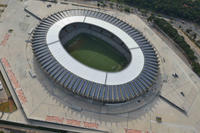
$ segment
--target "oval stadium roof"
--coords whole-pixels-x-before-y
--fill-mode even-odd
[[[33,33],[32,40],[32,48],[35,56],[42,68],[54,81],[75,94],[91,99],[99,101],[106,103],[115,103],[124,102],[145,94],[151,87],[154,84],[158,74],[159,69],[158,60],[157,56],[153,48],[143,35],[134,28],[128,24],[117,18],[104,13],[99,12],[95,11],[78,9],[72,10],[67,10],[56,13],[48,17],[43,19],[40,23],[35,29]],[[121,71],[112,73],[100,71],[95,69],[90,68],[84,65],[77,61],[72,57],[69,54],[63,47],[60,41],[59,36],[60,31],[67,25],[78,22],[83,23],[92,24],[107,30],[115,35],[120,38],[130,51],[132,58],[128,67]]]

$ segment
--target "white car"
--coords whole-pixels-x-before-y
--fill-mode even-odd
[[[3,89],[3,86],[0,80],[0,91],[4,90]]]

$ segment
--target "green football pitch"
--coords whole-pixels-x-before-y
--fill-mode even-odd
[[[77,35],[64,46],[66,50],[70,53],[70,55],[80,62],[90,67],[104,71],[109,72],[116,72],[121,70],[127,66],[128,64],[128,62],[126,58],[120,53],[116,50],[109,44],[103,40],[92,35],[84,33],[80,33],[82,34]]]

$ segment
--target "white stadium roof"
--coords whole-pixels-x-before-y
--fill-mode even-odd
[[[87,80],[98,83],[109,85],[115,85],[127,83],[137,77],[141,72],[143,68],[144,64],[144,56],[141,50],[136,42],[127,34],[124,31],[117,27],[109,23],[96,18],[79,16],[72,16],[74,17],[70,17],[60,20],[51,26],[47,33],[47,38],[46,38],[48,46],[52,54],[61,65],[71,72]],[[128,47],[131,52],[132,59],[130,63],[127,68],[119,72],[105,72],[91,68],[81,63],[73,58],[64,48],[59,39],[59,35],[61,30],[66,26],[73,23],[77,23],[78,22],[86,23],[98,26],[104,29],[106,29],[114,34],[123,41],[126,46]]]

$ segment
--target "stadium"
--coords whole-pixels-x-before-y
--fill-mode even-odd
[[[34,30],[32,38],[32,48],[36,59],[42,68],[52,80],[73,94],[92,100],[105,103],[121,103],[132,100],[138,97],[140,97],[150,92],[157,79],[159,71],[159,65],[157,53],[153,47],[143,35],[136,29],[122,20],[107,14],[101,12],[82,9],[72,9],[58,12],[43,19]]]
[[[199,114],[200,100],[200,81],[198,75],[194,73],[186,57],[178,47],[179,45],[174,42],[153,22],[148,19],[150,12],[145,17],[142,11],[133,8],[128,12],[119,10],[119,5],[112,9],[109,4],[105,7],[99,6],[94,1],[78,0],[78,3],[73,0],[61,0],[57,3],[46,1],[40,1],[30,0],[26,1],[12,0],[4,0],[0,2],[8,5],[1,16],[0,29],[0,79],[5,89],[1,90],[1,98],[3,102],[0,107],[5,112],[0,112],[2,125],[7,124],[13,127],[23,128],[23,132],[32,128],[38,130],[40,128],[42,133],[47,131],[51,132],[88,133],[181,133],[199,133],[200,129],[200,118]],[[172,21],[178,32],[182,32],[177,24],[180,20],[173,19]],[[169,18],[158,17],[167,21],[172,22]],[[191,25],[191,23],[185,21],[186,25]]]

